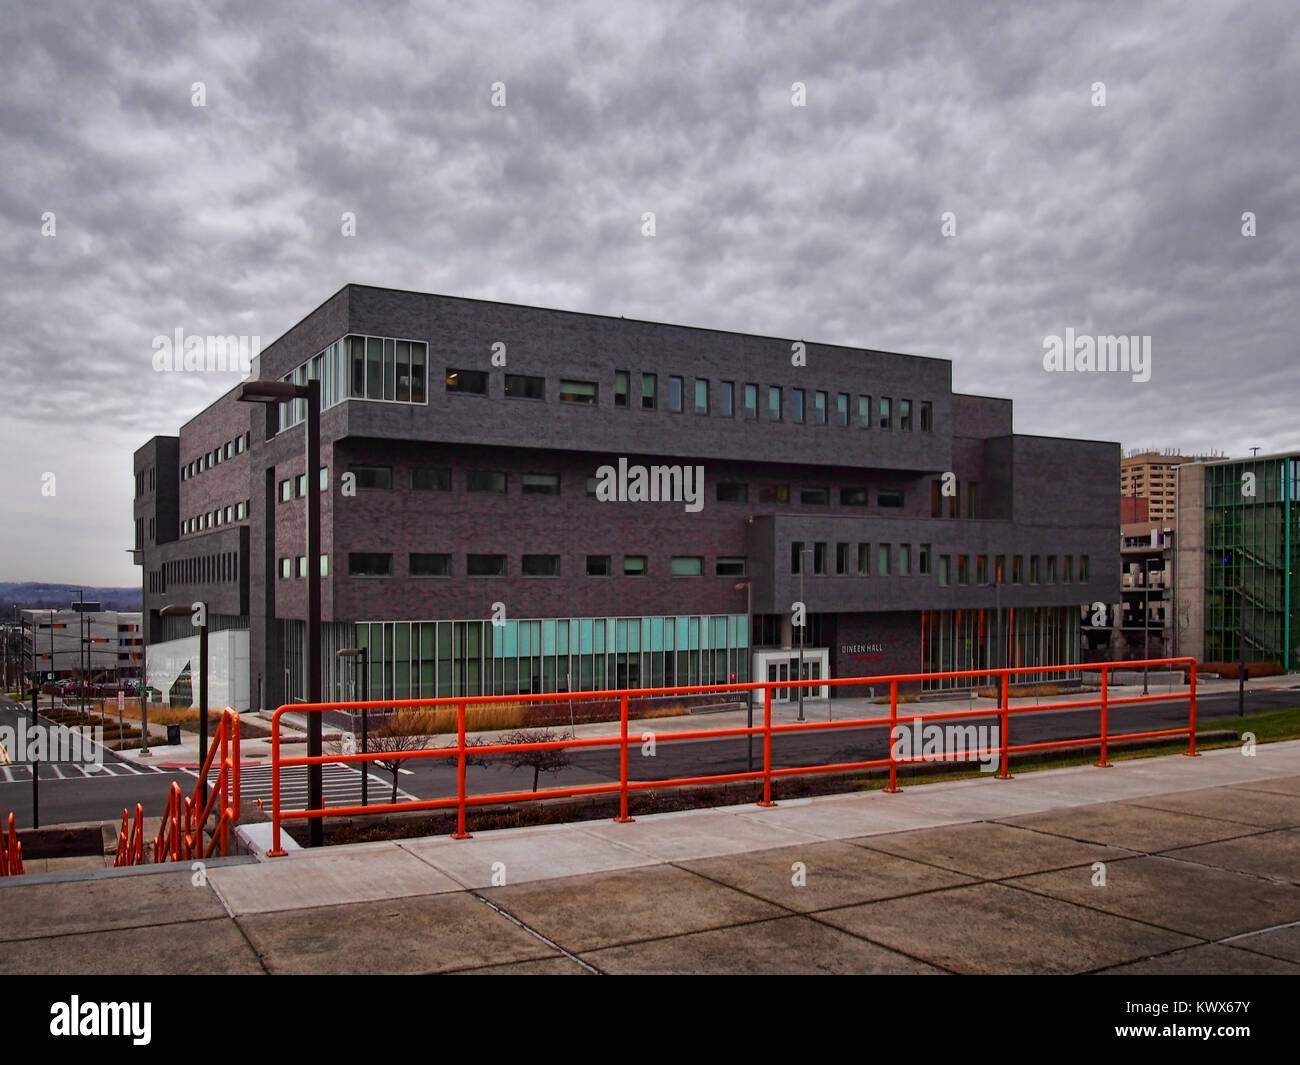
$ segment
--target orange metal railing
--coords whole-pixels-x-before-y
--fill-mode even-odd
[[[619,822],[628,822],[628,794],[639,790],[753,780],[763,782],[761,806],[773,806],[771,791],[773,778],[888,767],[890,793],[898,793],[897,767],[936,758],[931,755],[896,756],[893,740],[910,715],[899,718],[899,685],[939,679],[996,680],[1000,692],[999,707],[922,714],[924,723],[997,717],[1000,725],[998,747],[964,751],[960,757],[973,759],[996,755],[999,765],[996,779],[1010,779],[1009,756],[1015,753],[1100,745],[1099,767],[1108,767],[1109,746],[1116,741],[1188,736],[1188,755],[1195,756],[1197,673],[1192,657],[1123,662],[1058,665],[842,678],[528,695],[529,702],[618,698],[620,703],[619,736],[517,744],[466,744],[466,704],[519,703],[519,695],[283,705],[272,715],[272,847],[268,856],[284,855],[280,837],[283,822],[291,820],[456,808],[457,829],[452,838],[465,839],[467,807],[562,797],[608,794],[619,795]],[[754,691],[762,697],[762,725],[657,734],[656,743],[752,736],[762,736],[762,769],[704,776],[631,780],[628,768],[629,745],[641,739],[629,736],[629,697]],[[280,717],[286,713],[320,713],[328,710],[430,708],[445,705],[457,707],[456,745],[440,748],[314,756],[282,757],[280,746]],[[384,761],[390,763],[422,758],[456,758],[457,796],[361,806],[325,806],[317,810],[282,810],[281,773],[287,767]],[[466,786],[467,759],[513,752],[612,747],[619,749],[619,778],[616,782],[524,792],[469,795]],[[773,725],[771,718],[774,689],[856,686],[889,685],[889,716]],[[794,733],[889,726],[889,758],[780,768],[772,766],[772,736]],[[1012,745],[1009,736],[1011,718],[1022,714],[1099,708],[1099,735],[1082,738]],[[1097,699],[1011,706],[1011,678],[1063,672],[1100,672],[1100,691]],[[1188,691],[1113,698],[1108,687],[1111,670],[1130,670],[1175,665],[1190,670]],[[1109,731],[1112,708],[1184,699],[1188,702],[1188,724],[1184,727],[1115,734]],[[960,756],[943,753],[938,760],[955,760]]]
[[[199,771],[199,778],[191,795],[185,795],[177,781],[171,784],[159,829],[153,841],[152,858],[153,863],[209,858],[219,850],[221,857],[228,854],[230,828],[238,823],[240,804],[240,718],[236,711],[226,707]],[[119,840],[117,865],[135,865],[144,862],[142,808],[137,804],[136,824],[125,847],[123,841],[127,834],[127,810],[123,811],[123,828]],[[209,786],[207,801],[203,802],[203,784],[214,764],[218,766],[217,779]],[[211,831],[211,841],[204,845],[208,822],[215,812],[216,821]]]
[[[7,818],[3,837],[0,837],[0,877],[22,875],[24,871],[21,842],[17,838],[14,813],[10,812]]]

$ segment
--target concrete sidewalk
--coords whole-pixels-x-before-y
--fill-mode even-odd
[[[0,971],[53,973],[232,972],[406,973],[835,972],[1091,972],[1300,973],[1300,741],[1260,746],[1252,758],[1237,749],[1032,773],[1005,782],[986,778],[907,788],[903,794],[867,793],[650,816],[629,824],[594,822],[484,833],[465,841],[437,838],[306,851],[270,861],[229,860],[195,871],[189,865],[0,881]]]

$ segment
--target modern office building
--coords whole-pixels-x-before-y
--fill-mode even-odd
[[[1178,528],[1175,567],[1175,604],[1178,654],[1192,655],[1203,661],[1237,661],[1243,650],[1248,661],[1278,662],[1290,670],[1300,669],[1300,617],[1293,609],[1300,601],[1300,451],[1274,455],[1185,464],[1178,468]]]
[[[797,603],[806,604],[805,675],[814,678],[1079,661],[1082,607],[1118,588],[1118,444],[1013,434],[1010,400],[953,393],[951,362],[941,359],[353,285],[347,285],[262,352],[252,373],[259,380],[321,381],[321,453],[305,458],[305,402],[266,406],[237,402],[233,390],[181,426],[179,436],[154,438],[135,454],[137,546],[151,645],[193,639],[187,618],[158,616],[163,604],[206,601],[211,632],[228,632],[232,656],[248,650],[236,706],[272,706],[303,697],[308,573],[321,574],[325,698],[349,697],[352,666],[336,650],[367,647],[375,699],[690,684],[798,676]],[[321,558],[305,555],[307,493],[321,493]]]
[[[83,677],[92,682],[114,682],[140,676],[143,664],[144,644],[141,613],[74,609],[28,609],[20,611],[21,665],[24,676],[30,680],[34,674],[55,674],[56,678]]]

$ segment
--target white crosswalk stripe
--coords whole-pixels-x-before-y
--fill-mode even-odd
[[[138,767],[126,762],[107,761],[100,765],[72,763],[41,763],[40,780],[91,779],[105,779],[172,772],[176,770],[156,766]],[[27,763],[13,763],[5,766],[0,766],[0,782],[11,783],[31,781],[31,765]]]
[[[361,805],[361,773],[351,766],[325,765],[321,771],[325,806]],[[270,765],[241,766],[241,801],[254,803],[260,798],[269,811],[272,794]],[[286,810],[302,810],[307,808],[307,766],[294,766],[281,769],[281,807]],[[378,775],[372,771],[369,776],[368,797],[370,803],[387,803],[392,797],[391,778]],[[416,797],[398,788],[398,801],[414,801]],[[209,782],[215,783],[218,772],[210,769]],[[197,770],[186,770],[197,778]]]

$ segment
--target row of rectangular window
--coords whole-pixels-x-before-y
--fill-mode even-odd
[[[158,574],[159,580],[156,591],[166,592],[168,584],[182,585],[194,585],[218,583],[234,583],[240,578],[238,552],[223,552],[164,562]]]
[[[280,502],[287,502],[294,498],[302,498],[306,495],[307,483],[307,475],[303,473],[291,478],[280,479],[278,486],[278,497]],[[318,472],[318,490],[327,491],[329,484],[329,472],[327,467],[321,467]]]
[[[181,479],[186,480],[195,476],[199,473],[245,452],[250,445],[251,434],[247,432],[208,452],[196,459],[181,466]]]
[[[452,470],[447,467],[410,467],[409,482],[411,490],[452,491]],[[349,466],[347,473],[353,477],[356,488],[385,490],[393,487],[393,469],[385,466]],[[500,471],[466,470],[466,491],[505,494],[508,489],[508,474]],[[522,494],[560,495],[561,475],[548,473],[525,473],[518,475]],[[744,503],[749,502],[749,484],[745,482],[719,482],[714,489],[717,502]],[[788,504],[791,500],[790,484],[759,483],[758,499],[760,503]],[[802,505],[831,505],[832,490],[824,485],[798,488],[798,500]],[[869,490],[865,487],[840,487],[838,499],[841,506],[869,506]],[[883,508],[902,508],[906,499],[902,489],[877,489],[877,505]],[[595,497],[599,478],[592,475],[586,479],[586,495]],[[289,499],[289,481],[281,481],[281,500]]]
[[[247,519],[251,516],[251,500],[246,500],[183,520],[181,524],[182,534],[189,534]]]
[[[348,575],[364,577],[388,577],[393,575],[391,553],[353,552],[348,554]],[[448,553],[409,553],[408,558],[408,574],[412,577],[453,577],[452,555]],[[510,577],[506,554],[466,554],[464,575],[468,577]],[[552,554],[526,554],[521,556],[519,575],[526,577],[561,577],[561,556]],[[705,575],[705,556],[672,556],[669,561],[668,576],[691,577]],[[743,577],[746,573],[746,559],[742,557],[717,557],[714,561],[714,575],[721,577]],[[586,555],[585,572],[587,576],[613,576],[613,555]],[[647,555],[623,555],[621,564],[623,576],[642,577],[649,573]],[[294,569],[291,558],[281,558],[280,565],[282,579],[290,577]],[[298,576],[305,576],[305,557],[298,557]],[[322,556],[322,576],[326,575],[326,565]]]
[[[993,556],[992,574],[989,570],[989,556],[958,554],[956,558],[956,585],[999,585],[1007,583],[1006,555]],[[1028,584],[1057,585],[1057,555],[1044,556],[1032,555],[1029,559]],[[945,586],[953,583],[952,556],[940,555],[938,562],[938,584]],[[1010,584],[1015,585],[1025,584],[1024,555],[1013,555],[1011,559]],[[1062,555],[1059,584],[1075,584],[1074,556]],[[1077,584],[1089,583],[1089,556],[1078,555]],[[974,557],[974,572],[972,581],[971,562]]]

